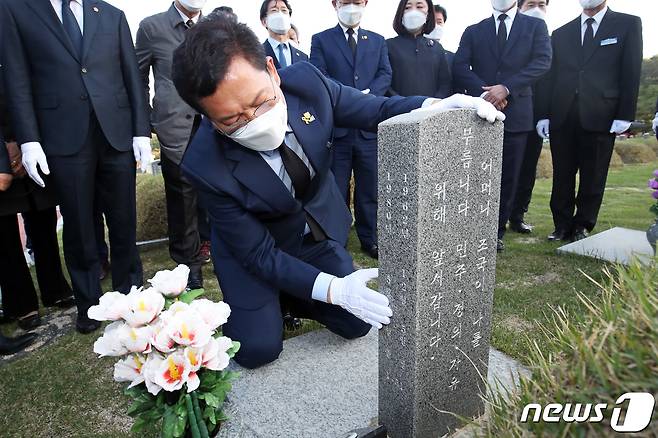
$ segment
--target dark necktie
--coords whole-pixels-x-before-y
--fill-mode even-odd
[[[498,18],[499,22],[497,38],[498,46],[498,52],[499,56],[502,56],[507,42],[507,28],[505,22],[505,20],[509,17],[505,14],[501,14]]]
[[[193,20],[192,19],[188,19],[186,23],[185,23],[188,29],[192,28],[195,24]]]
[[[282,42],[278,45],[279,59],[279,63],[282,69],[288,66],[288,64],[285,55],[284,48],[285,50],[285,46]]]
[[[587,59],[592,52],[593,52],[595,48],[594,36],[593,23],[596,21],[592,18],[588,18],[585,22],[587,26],[584,36],[583,43],[583,59]]]
[[[290,177],[295,191],[295,197],[298,199],[302,199],[311,181],[310,171],[301,158],[291,149],[284,143],[279,148],[279,152],[285,169]]]
[[[82,48],[83,36],[78,22],[70,7],[71,0],[62,0],[62,24],[78,56],[80,57],[82,52]]]
[[[350,28],[347,30],[348,38],[348,44],[352,52],[354,58],[355,54],[356,56],[357,43],[356,41],[354,29]]]

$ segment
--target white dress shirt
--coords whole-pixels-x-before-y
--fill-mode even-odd
[[[176,2],[174,2],[174,6],[179,13],[184,23],[187,23],[190,19],[196,25],[201,15],[201,13],[197,13],[194,17],[190,18],[184,13],[180,10],[176,4]]]
[[[82,33],[84,34],[84,19],[83,0],[70,0],[70,7],[74,15]],[[62,20],[62,2],[67,0],[50,0],[51,4],[55,11],[61,23]]]
[[[347,41],[349,37],[349,35],[347,32],[349,28],[345,26],[341,23],[339,21],[339,24],[343,31],[345,37]],[[353,28],[354,32],[354,38],[358,45],[358,34],[360,27],[361,26],[357,26]]]
[[[508,39],[512,28],[515,17],[518,11],[517,5],[513,7],[513,8],[506,12],[501,12],[494,9],[493,15],[495,23],[496,34],[498,34],[499,18],[502,14],[506,14],[507,18],[505,20],[505,24],[507,31],[507,37]]]
[[[277,59],[281,65],[283,64],[279,58],[280,55],[278,47],[279,45],[283,45],[283,53],[286,61],[286,65],[289,66],[292,64],[292,58],[291,53],[290,42],[286,43],[283,43],[276,40],[274,38],[268,37],[268,41],[272,48]]]
[[[581,44],[584,43],[584,39],[587,28],[586,20],[590,18],[594,19],[594,23],[592,23],[593,33],[595,37],[601,22],[605,15],[608,9],[607,5],[606,7],[592,17],[587,16],[585,13],[581,13]]]

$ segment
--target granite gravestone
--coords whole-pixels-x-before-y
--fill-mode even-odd
[[[490,124],[482,120],[471,110],[455,110],[441,113],[420,111],[393,118],[379,125],[379,205],[380,291],[390,298],[393,316],[391,324],[379,332],[379,423],[387,427],[390,438],[410,438],[439,437],[454,429],[460,421],[454,416],[473,417],[482,414],[488,360],[491,316],[495,275],[496,248],[503,135],[503,123]]]

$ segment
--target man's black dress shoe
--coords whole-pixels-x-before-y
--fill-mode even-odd
[[[504,243],[502,239],[498,239],[497,242],[497,251],[498,253],[502,253],[505,249],[505,247]]]
[[[511,220],[509,224],[510,230],[511,230],[517,233],[524,234],[531,234],[533,230],[533,226],[528,224],[523,221],[517,222],[511,222]]]
[[[589,235],[586,229],[581,227],[579,227],[575,229],[572,237],[572,241],[576,242],[584,239],[588,237],[589,237]]]
[[[101,322],[94,320],[90,319],[87,317],[78,315],[76,322],[76,329],[79,333],[84,334],[89,334],[99,329],[101,325]]]
[[[22,350],[28,346],[36,339],[36,335],[33,333],[27,333],[20,336],[12,338],[6,337],[0,333],[0,355],[10,355],[18,352]]]
[[[362,251],[369,255],[370,257],[374,259],[378,259],[378,247],[377,245],[367,246],[362,245],[361,247]]]
[[[41,319],[38,313],[34,313],[27,316],[18,318],[17,320],[17,324],[22,330],[28,331],[37,327],[41,324]]]
[[[546,238],[550,241],[566,241],[570,240],[571,235],[572,234],[567,231],[562,229],[556,229]]]
[[[191,269],[188,279],[187,289],[192,290],[203,289],[204,285],[203,277],[201,267]]]
[[[56,307],[62,309],[67,309],[75,305],[75,300],[73,296],[68,296],[68,297],[60,299],[49,305],[45,305],[45,307],[50,307],[48,308]]]

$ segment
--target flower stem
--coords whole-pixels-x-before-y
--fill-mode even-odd
[[[185,394],[185,401],[188,414],[188,421],[192,438],[201,438],[201,436],[193,407],[191,398],[189,394]]]
[[[195,391],[191,393],[192,402],[198,424],[198,427],[200,432],[201,438],[209,438],[209,434],[207,426],[202,416],[198,399],[197,393]]]

